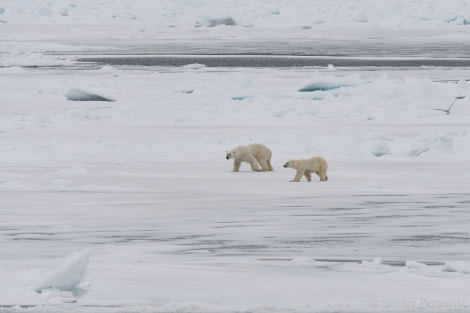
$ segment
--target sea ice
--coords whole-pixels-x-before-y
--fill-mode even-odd
[[[377,270],[381,267],[382,263],[382,258],[378,257],[380,258],[376,258],[372,261],[363,260],[362,263],[362,268],[368,269]]]
[[[72,253],[67,259],[59,268],[47,274],[36,283],[33,288],[37,293],[42,293],[46,290],[56,290],[72,292],[75,291],[86,276],[87,269],[91,254],[90,250],[80,250]]]
[[[443,272],[456,272],[466,274],[470,274],[470,264],[462,261],[447,261],[442,269]]]
[[[469,234],[468,191],[470,143],[467,68],[343,68],[332,63],[321,68],[211,68],[198,64],[179,67],[139,66],[106,66],[77,63],[75,54],[129,52],[156,51],[160,47],[217,48],[219,42],[256,53],[264,41],[295,54],[298,47],[317,42],[338,47],[337,56],[349,51],[343,42],[382,46],[419,47],[422,43],[444,49],[452,42],[464,55],[468,41],[468,0],[415,0],[361,0],[353,1],[312,0],[240,1],[183,0],[179,1],[109,0],[96,1],[24,0],[1,3],[0,82],[2,97],[0,108],[0,247],[0,309],[9,312],[62,312],[70,308],[82,312],[378,312],[377,304],[390,311],[409,308],[410,299],[440,299],[445,303],[457,300],[451,312],[468,312],[469,264],[468,238]],[[269,173],[229,172],[223,152],[229,147],[260,141],[272,148],[275,171]],[[330,162],[328,184],[307,183],[288,185],[291,174],[281,168],[287,159],[323,155]],[[439,264],[452,257],[443,267],[406,261],[406,266],[382,266],[382,259],[364,260],[378,254],[385,261],[399,259],[433,260]],[[61,266],[50,268],[55,257],[83,247],[94,249],[74,252]],[[119,101],[105,107],[92,101],[113,100],[101,94],[104,90]],[[455,104],[448,115],[435,109],[446,109],[456,96],[467,96]],[[68,90],[70,99],[89,103],[69,101],[62,95],[72,86],[85,88]],[[41,277],[44,268],[51,270]]]
[[[426,264],[410,260],[407,260],[406,263],[406,268],[409,269],[420,270],[424,270],[430,268]]]

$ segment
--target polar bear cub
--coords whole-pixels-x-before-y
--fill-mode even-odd
[[[284,164],[284,168],[291,168],[296,169],[296,175],[291,182],[299,182],[303,175],[306,177],[307,181],[311,181],[311,173],[316,173],[320,177],[320,181],[327,181],[328,178],[326,174],[327,169],[328,165],[325,159],[321,157],[318,156],[307,159],[291,160]]]
[[[233,168],[233,172],[238,172],[242,162],[250,163],[252,171],[273,171],[273,167],[271,165],[271,158],[272,154],[271,150],[267,147],[258,143],[254,143],[246,146],[239,146],[231,150],[226,152],[226,160],[234,159]],[[261,169],[258,167],[261,166]]]

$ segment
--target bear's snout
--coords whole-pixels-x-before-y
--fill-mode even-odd
[[[286,168],[288,167],[288,163],[285,163],[283,167]]]
[[[229,156],[227,154],[226,159],[229,160]]]

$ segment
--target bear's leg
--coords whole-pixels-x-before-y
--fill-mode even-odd
[[[291,182],[299,182],[304,173],[304,170],[302,169],[298,169],[295,176]]]
[[[327,181],[328,178],[327,177],[326,173],[322,172],[317,172],[316,174],[320,177],[320,181]]]
[[[270,161],[270,157],[267,161],[268,170],[271,171],[273,171],[273,168]]]
[[[250,166],[251,164],[251,169],[254,171],[260,171],[258,164],[258,161],[253,157],[252,156],[249,160]]]
[[[234,159],[233,168],[233,172],[238,172],[242,161],[237,159]]]
[[[268,164],[266,160],[258,159],[257,160],[261,166],[261,171],[268,171],[269,169]]]
[[[311,179],[311,175],[309,171],[304,171],[304,176],[306,177],[307,181],[309,181],[310,183]]]

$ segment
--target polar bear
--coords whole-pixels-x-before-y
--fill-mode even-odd
[[[238,172],[242,162],[250,163],[252,171],[273,171],[273,168],[270,161],[272,154],[271,150],[267,147],[258,143],[254,143],[246,146],[239,146],[231,150],[226,152],[226,160],[234,159],[233,168],[233,172]],[[258,162],[261,167],[261,170],[258,165]]]
[[[328,178],[326,174],[327,169],[328,165],[325,159],[321,157],[318,156],[307,159],[291,160],[284,164],[283,168],[291,168],[296,169],[296,175],[291,182],[299,182],[303,175],[306,177],[307,181],[311,181],[311,173],[316,173],[320,177],[320,181],[327,181]]]

